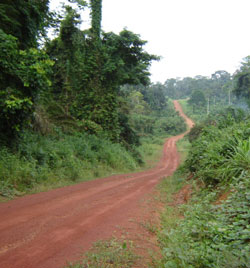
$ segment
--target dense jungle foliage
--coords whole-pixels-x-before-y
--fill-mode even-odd
[[[143,154],[152,154],[152,145],[163,143],[161,138],[185,131],[185,124],[175,111],[170,99],[188,99],[183,101],[184,107],[192,118],[198,119],[197,123],[188,136],[191,146],[190,153],[185,165],[185,171],[191,173],[193,177],[192,183],[197,191],[190,203],[182,208],[185,217],[172,227],[164,229],[160,236],[163,253],[163,259],[159,267],[196,268],[249,267],[250,175],[250,118],[248,113],[233,107],[246,107],[250,99],[250,56],[244,58],[241,67],[231,76],[228,72],[220,70],[208,77],[201,76],[169,79],[164,83],[150,84],[149,69],[151,62],[160,58],[143,50],[146,42],[137,34],[125,29],[118,34],[103,32],[101,28],[102,8],[102,0],[65,0],[62,12],[52,13],[49,9],[49,0],[38,1],[28,0],[2,0],[0,4],[0,196],[11,197],[33,191],[45,190],[51,187],[57,187],[114,173],[137,169],[144,164]],[[91,28],[86,30],[81,30],[81,10],[88,8],[91,12]],[[52,30],[56,33],[52,40],[47,32]]]
[[[151,62],[160,59],[156,56],[149,54],[144,50],[145,41],[138,35],[128,30],[123,30],[119,34],[103,32],[101,28],[102,0],[93,0],[88,2],[81,0],[65,0],[61,11],[52,13],[49,9],[49,1],[3,0],[0,4],[0,171],[0,195],[11,196],[25,193],[42,184],[45,190],[48,185],[58,186],[118,172],[133,170],[144,164],[142,153],[153,153],[149,143],[163,143],[157,138],[181,132],[186,128],[183,120],[179,118],[171,103],[157,85],[150,84],[149,69]],[[86,30],[80,30],[82,10],[88,8],[90,8],[91,28]],[[56,33],[53,38],[49,38],[48,31]]]
[[[191,143],[191,148],[184,166],[177,174],[177,180],[184,176],[185,172],[192,175],[193,179],[187,183],[193,184],[194,194],[188,205],[183,205],[181,209],[184,214],[184,218],[170,228],[167,224],[160,235],[161,244],[163,249],[163,259],[159,267],[183,267],[198,268],[205,267],[210,268],[235,267],[248,268],[250,261],[249,254],[250,218],[250,113],[237,108],[232,107],[211,114],[205,119],[194,127],[189,134],[188,138]]]

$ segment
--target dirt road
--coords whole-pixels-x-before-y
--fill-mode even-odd
[[[185,133],[181,135],[169,138],[164,145],[163,154],[161,159],[157,166],[149,170],[142,172],[113,176],[99,180],[92,181],[54,190],[48,192],[30,195],[5,203],[0,204],[0,268],[52,268],[62,267],[67,260],[74,260],[80,257],[81,253],[89,248],[94,241],[107,238],[111,235],[116,227],[120,225],[124,226],[130,217],[140,213],[138,203],[145,195],[150,192],[160,179],[173,173],[179,164],[179,155],[176,148],[176,141],[183,137]],[[175,107],[184,118],[189,126],[193,125],[192,121],[184,115],[178,102],[174,101]]]

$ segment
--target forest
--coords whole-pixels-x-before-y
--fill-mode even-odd
[[[151,84],[149,68],[152,61],[159,60],[158,56],[149,54],[143,48],[147,42],[141,39],[139,35],[125,29],[118,34],[111,32],[106,33],[101,30],[101,19],[102,1],[93,1],[88,2],[77,0],[65,1],[61,11],[53,12],[49,11],[49,1],[30,1],[16,0],[1,2],[0,25],[1,50],[0,65],[1,70],[0,129],[0,189],[1,195],[9,197],[23,194],[28,191],[33,191],[38,185],[42,187],[54,187],[89,179],[107,174],[140,168],[145,162],[142,155],[145,150],[151,153],[151,148],[144,148],[150,143],[162,143],[156,137],[182,132],[185,128],[184,122],[178,115],[161,87]],[[84,9],[90,9],[91,29],[80,30],[81,19],[80,12]],[[49,37],[51,32],[55,33],[53,38]],[[149,140],[143,143],[143,139]]]
[[[64,1],[61,11],[53,12],[49,9],[49,1],[2,0],[0,4],[0,202],[30,193],[34,193],[118,173],[141,170],[147,166],[148,160],[155,156],[155,150],[163,144],[165,138],[182,133],[186,130],[185,122],[174,109],[172,100],[180,100],[186,114],[192,118],[196,124],[185,138],[189,151],[185,161],[174,176],[182,185],[191,184],[195,192],[190,202],[180,208],[184,217],[171,224],[166,221],[162,223],[162,228],[158,233],[158,238],[162,251],[162,259],[156,262],[155,267],[190,268],[198,268],[249,267],[249,256],[250,184],[250,56],[246,56],[242,61],[241,66],[232,75],[224,70],[216,70],[210,77],[198,75],[194,77],[176,78],[167,79],[164,83],[150,83],[150,68],[152,61],[160,61],[160,56],[149,54],[144,48],[147,42],[141,39],[140,35],[125,29],[118,34],[103,31],[101,27],[102,15],[102,0],[72,0]],[[81,31],[82,20],[81,10],[90,9],[91,27]],[[223,194],[227,195],[224,201],[218,202]]]

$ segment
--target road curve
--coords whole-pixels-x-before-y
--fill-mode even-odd
[[[164,145],[162,157],[157,165],[153,168],[143,172],[118,175],[83,183],[46,192],[27,196],[5,203],[0,204],[0,268],[58,268],[64,266],[68,260],[72,261],[78,259],[83,251],[87,250],[94,241],[110,237],[117,226],[124,225],[132,215],[140,213],[139,202],[147,193],[151,192],[153,188],[163,177],[171,175],[175,171],[179,164],[180,158],[176,148],[176,142],[186,134],[186,133],[167,139]],[[175,108],[186,121],[189,127],[193,127],[193,122],[184,114],[179,103],[174,101]]]

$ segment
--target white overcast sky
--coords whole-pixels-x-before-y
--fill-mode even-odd
[[[150,53],[162,56],[161,62],[153,62],[151,69],[152,76],[151,77],[152,82],[164,82],[169,78],[183,77],[200,75],[209,76],[217,70],[225,70],[232,73],[238,68],[242,59],[250,54],[250,0],[142,0],[103,0],[102,29],[107,32],[111,31],[118,33],[125,27],[135,33],[140,35],[142,39],[149,42],[144,48]],[[51,8],[57,8],[62,0],[51,0]],[[82,15],[83,23],[87,26],[91,19],[86,15]]]

